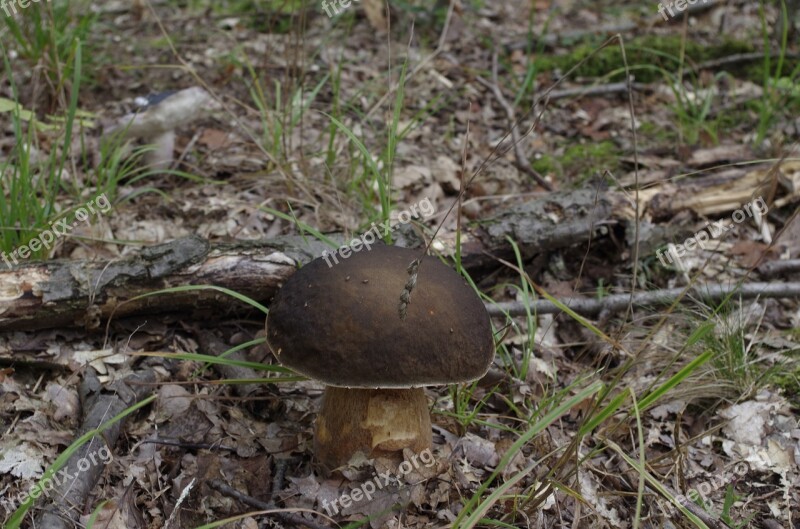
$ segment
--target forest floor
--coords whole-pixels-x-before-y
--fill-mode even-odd
[[[794,1],[783,14],[775,2],[638,3],[577,1],[392,3],[387,14],[381,2],[166,1],[42,2],[23,7],[21,0],[0,26],[5,75],[0,80],[0,251],[0,521],[3,527],[35,527],[49,508],[69,527],[352,527],[800,527],[800,303],[796,294],[800,273],[800,156],[800,18]],[[157,313],[16,328],[7,311],[28,303],[12,273],[52,260],[112,262],[135,257],[146,247],[196,235],[215,243],[338,234],[347,240],[424,202],[434,212],[414,221],[412,230],[450,263],[479,254],[481,264],[464,268],[488,304],[519,301],[522,311],[492,310],[497,356],[487,376],[474,383],[426,388],[433,426],[433,448],[405,471],[378,457],[325,477],[315,465],[313,435],[323,385],[282,372],[265,343],[264,314],[232,297],[226,310]],[[474,250],[491,230],[532,204],[543,204],[554,228],[571,214],[558,209],[583,189],[599,198],[617,196],[612,219],[582,238],[540,248],[520,223],[498,237],[498,247]],[[168,167],[152,167],[152,142],[166,139],[144,133],[132,149],[104,134],[137,108],[136,98],[193,87],[210,97],[179,111],[173,145],[166,144]],[[542,297],[607,300],[611,295],[713,284],[745,287],[753,282],[785,285],[785,296],[730,296],[717,302],[690,295],[666,304],[633,305],[592,313],[524,311]],[[106,440],[102,468],[62,479],[51,477],[87,438],[93,395],[117,396],[133,373],[151,376],[123,406],[155,395],[95,438]],[[29,497],[39,482],[60,490],[82,480],[87,491],[70,506],[55,492]],[[389,472],[399,479],[364,498],[365,484]],[[265,380],[242,386],[221,365]],[[229,349],[268,370],[229,360]],[[55,219],[70,219],[70,229],[54,229]],[[95,207],[84,221],[75,214],[90,204]],[[104,295],[126,299],[109,284]]]

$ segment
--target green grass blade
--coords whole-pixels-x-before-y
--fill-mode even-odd
[[[222,287],[211,285],[187,285],[157,290],[136,296],[127,301],[133,301],[156,295],[202,290],[213,290],[224,293],[249,305],[261,311],[265,314],[269,312],[267,308],[256,301],[233,290]]]
[[[646,410],[649,406],[653,404],[663,395],[683,381],[698,368],[712,358],[714,352],[706,350],[703,354],[693,360],[659,387],[650,393],[640,401],[639,406],[642,410]]]

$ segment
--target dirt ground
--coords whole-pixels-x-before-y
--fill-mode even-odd
[[[114,1],[29,4],[20,0],[0,31],[5,67],[0,86],[3,260],[0,271],[0,519],[5,527],[193,528],[198,527],[735,527],[800,528],[800,275],[799,40],[797,2],[789,2],[784,15],[776,2],[618,2],[389,2],[296,2]],[[426,387],[434,446],[399,460],[363,457],[330,476],[322,473],[314,457],[314,427],[324,385],[281,370],[265,342],[264,313],[229,295],[168,292],[157,307],[110,319],[104,310],[133,298],[126,277],[94,289],[81,271],[136,258],[148,247],[196,235],[214,245],[278,240],[291,246],[321,235],[345,241],[425,200],[435,213],[410,223],[397,238],[424,241],[450,264],[459,259],[491,311],[497,353],[488,374],[474,383]],[[166,167],[152,167],[139,147],[164,138],[147,132],[126,147],[109,141],[109,130],[137,109],[136,98],[195,87],[208,97],[179,111]],[[592,312],[524,310],[536,298],[608,300],[615,295],[713,284],[779,284],[777,296],[732,295],[719,303],[691,293],[674,303],[634,304]],[[15,317],[23,310],[62,310],[37,287],[59,281],[52,268],[65,261],[76,264],[66,273],[93,293],[63,296],[82,317],[70,321]],[[18,249],[91,202],[98,209],[29,260]],[[580,237],[568,225],[602,203],[610,210]],[[308,260],[277,249],[266,261],[291,268]],[[41,207],[12,216],[26,195]],[[571,208],[578,192],[589,193],[591,207]],[[153,275],[153,290],[179,285]],[[269,308],[273,292],[248,295]],[[188,265],[183,285],[199,285]],[[670,243],[680,244],[680,258],[668,252]]]

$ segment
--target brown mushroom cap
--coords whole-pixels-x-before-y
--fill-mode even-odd
[[[419,268],[417,283],[412,292],[406,319],[401,320],[398,313],[399,298],[409,277],[406,267],[422,253],[418,250],[376,244],[369,250],[365,248],[346,259],[339,256],[339,262],[329,267],[324,258],[317,258],[292,275],[273,299],[267,319],[267,340],[272,351],[282,364],[302,374],[331,386],[381,388],[397,388],[444,384],[474,380],[486,373],[494,355],[493,336],[489,316],[480,298],[461,276],[436,258],[425,255]]]

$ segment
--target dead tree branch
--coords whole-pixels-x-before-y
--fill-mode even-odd
[[[694,286],[687,291],[683,288],[675,288],[635,293],[633,297],[633,305],[637,307],[644,306],[662,306],[669,305],[679,299],[683,302],[694,300],[718,302],[731,295],[733,299],[776,298],[785,298],[800,297],[800,281],[789,283],[752,283],[740,285],[715,283]],[[614,312],[625,309],[631,300],[630,294],[614,294],[601,299],[587,298],[576,298],[559,300],[567,307],[577,313],[591,316],[606,311]],[[527,314],[528,309],[533,314],[550,314],[560,312],[560,308],[548,300],[538,299],[527,305],[521,302],[504,302],[487,305],[487,309],[492,316],[519,316]]]

